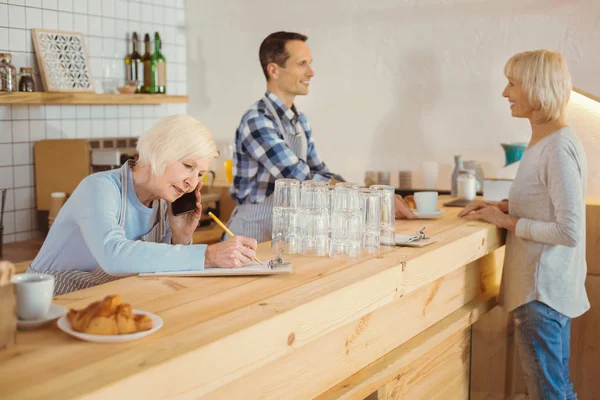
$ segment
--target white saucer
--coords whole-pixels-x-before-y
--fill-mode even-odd
[[[51,304],[48,314],[44,318],[37,320],[21,320],[17,319],[17,328],[20,330],[31,330],[39,328],[55,320],[60,317],[64,316],[67,312],[67,308],[55,304]]]
[[[152,329],[131,334],[113,335],[103,335],[89,334],[78,332],[72,329],[66,315],[60,318],[57,323],[58,328],[66,333],[79,339],[92,342],[107,343],[127,342],[139,339],[149,335],[157,331],[163,326],[163,322],[162,318],[154,314],[144,311],[134,309],[132,310],[134,314],[141,314],[149,316],[152,320],[153,325]]]
[[[419,219],[434,219],[439,217],[446,211],[443,209],[439,209],[433,212],[421,212],[414,210],[413,211],[414,215]]]

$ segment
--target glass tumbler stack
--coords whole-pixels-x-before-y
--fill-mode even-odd
[[[299,253],[306,256],[324,256],[328,254],[329,236],[329,221],[328,194],[327,183],[322,181],[309,180],[302,183],[301,192],[301,199],[298,224],[299,228]]]
[[[359,186],[355,184],[354,183],[337,183],[332,194],[331,235],[329,254],[331,258],[342,260],[355,260],[360,257],[361,247],[361,236],[362,230],[361,215],[359,197]]]
[[[386,185],[372,185],[370,188],[378,192],[381,200],[380,238],[382,252],[386,252],[395,249],[395,191],[393,187]]]
[[[277,179],[275,183],[273,205],[272,236],[271,248],[273,252],[278,253],[282,251],[286,254],[295,254],[299,251],[298,222],[298,217],[300,201],[300,181],[293,179]]]

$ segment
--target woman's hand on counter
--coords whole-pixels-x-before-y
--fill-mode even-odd
[[[516,230],[516,225],[518,221],[518,218],[505,213],[496,205],[484,204],[475,205],[471,204],[458,215],[468,220],[476,220],[491,223],[501,228],[503,228],[513,232]],[[470,212],[466,209],[472,206]]]
[[[472,212],[477,211],[488,206],[492,206],[497,208],[504,213],[508,213],[508,200],[504,200],[500,202],[496,202],[476,200],[472,202],[463,209],[458,215],[459,217],[463,217]]]
[[[402,197],[398,195],[395,195],[395,219],[415,219],[416,217]]]
[[[172,244],[178,244],[187,245],[191,243],[194,231],[196,230],[200,220],[202,212],[201,195],[200,191],[203,185],[201,181],[196,188],[195,192],[196,194],[196,209],[193,211],[182,215],[174,216],[173,213],[171,204],[169,204],[168,219],[172,234]]]
[[[241,236],[234,236],[222,242],[208,246],[205,255],[205,267],[238,268],[252,261],[256,255],[257,242],[255,239]]]

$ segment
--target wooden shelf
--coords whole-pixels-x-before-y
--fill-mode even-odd
[[[171,103],[187,103],[189,100],[188,96],[178,96],[159,94],[107,94],[85,93],[39,92],[0,92],[0,104],[38,104],[89,105],[121,105],[125,104],[140,105]]]

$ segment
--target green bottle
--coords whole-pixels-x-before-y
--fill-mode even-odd
[[[145,34],[144,40],[145,44],[145,52],[142,57],[142,60],[144,72],[144,77],[142,91],[144,93],[155,93],[156,90],[155,79],[154,63],[150,51],[151,48],[150,43],[150,38],[149,34]]]
[[[154,66],[154,70],[155,76],[154,80],[155,84],[155,89],[154,93],[166,94],[166,60],[164,56],[161,52],[161,39],[158,32],[155,32],[155,36],[154,40],[155,44],[154,54],[152,56],[152,62]]]

